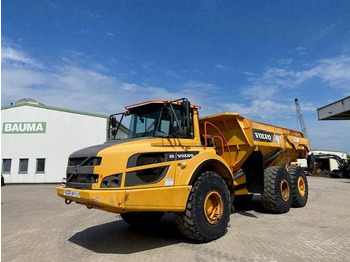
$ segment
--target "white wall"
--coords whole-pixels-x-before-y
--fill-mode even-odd
[[[11,168],[11,174],[3,174],[6,183],[37,183],[60,182],[66,173],[67,161],[70,154],[75,151],[88,146],[104,143],[106,139],[107,118],[103,118],[45,109],[29,106],[21,106],[2,110],[1,113],[1,127],[3,127],[3,122],[46,122],[46,133],[24,134],[6,134],[2,133],[2,142],[1,149],[2,159],[12,159]],[[28,174],[19,174],[19,158],[29,158]],[[45,158],[45,174],[36,174],[36,158]]]

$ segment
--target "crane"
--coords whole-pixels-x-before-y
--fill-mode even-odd
[[[297,98],[295,98],[295,102],[296,108],[297,113],[300,124],[301,130],[304,136],[305,137],[307,138],[308,137],[307,134],[306,126],[305,125],[303,116],[300,106],[299,102]]]

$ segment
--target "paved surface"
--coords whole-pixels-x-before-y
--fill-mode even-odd
[[[230,227],[225,236],[218,240],[205,244],[194,244],[183,238],[177,229],[172,214],[167,214],[155,230],[138,231],[130,227],[115,215],[96,210],[89,210],[85,207],[73,203],[67,206],[62,199],[56,196],[54,185],[8,185],[1,188],[2,194],[2,261],[141,261],[199,261],[203,262],[226,261],[350,261],[350,180],[319,177],[309,177],[310,194],[308,203],[305,208],[291,209],[288,214],[276,215],[265,213],[257,197],[254,197],[252,204],[244,210],[239,210],[231,216]]]

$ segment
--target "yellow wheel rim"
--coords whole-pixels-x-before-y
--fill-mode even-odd
[[[298,191],[301,196],[304,196],[306,191],[305,181],[304,181],[303,177],[300,176],[298,179]]]
[[[221,218],[223,214],[223,207],[224,209],[223,201],[221,195],[218,191],[214,190],[212,190],[206,195],[204,203],[204,210],[205,216],[207,220],[210,224],[214,224],[218,223]]]
[[[290,195],[290,189],[288,181],[286,179],[282,179],[281,182],[280,186],[281,194],[283,200],[286,201],[289,199]]]

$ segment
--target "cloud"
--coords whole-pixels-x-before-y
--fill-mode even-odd
[[[186,81],[175,90],[170,90],[160,87],[136,84],[137,83],[121,81],[116,77],[100,70],[98,64],[92,64],[92,62],[83,60],[76,63],[70,62],[77,56],[82,56],[78,53],[73,54],[73,59],[69,58],[64,59],[62,63],[53,67],[36,67],[37,63],[35,59],[13,47],[11,52],[6,52],[2,70],[2,104],[6,105],[16,101],[24,97],[30,97],[48,105],[97,113],[108,114],[124,110],[124,105],[152,99],[162,99],[166,100],[177,99],[181,97],[187,97],[192,103],[199,104],[209,104],[208,101],[212,99],[210,95],[218,89],[215,85],[196,81]],[[172,72],[168,70],[166,73],[171,77]],[[26,65],[24,66],[15,66],[19,63]],[[211,110],[209,105],[206,110]]]
[[[308,81],[315,79],[319,80],[333,88],[342,89],[345,95],[350,92],[350,56],[341,55],[336,57],[321,59],[309,65],[309,68],[305,70],[296,71],[279,67],[271,67],[266,69],[262,74],[249,77],[248,81],[252,83],[252,85],[247,87],[243,87],[241,91],[243,95],[251,94],[265,94],[265,97],[271,97],[278,94],[282,90],[295,88]],[[257,97],[254,95],[251,98]]]
[[[116,36],[115,35],[114,33],[110,32],[105,32],[106,35],[112,37]]]
[[[24,97],[30,97],[48,105],[97,113],[108,114],[123,111],[125,105],[152,99],[161,99],[168,100],[186,97],[194,104],[202,105],[200,115],[204,116],[221,112],[236,112],[251,119],[296,129],[297,124],[294,97],[291,98],[288,91],[312,79],[318,79],[333,88],[337,88],[345,92],[350,92],[350,56],[341,56],[321,59],[310,64],[309,68],[302,70],[292,70],[281,67],[272,67],[268,68],[260,74],[251,73],[247,74],[249,84],[242,88],[232,101],[230,96],[214,83],[209,83],[184,79],[182,83],[171,89],[123,81],[101,69],[98,63],[93,63],[93,57],[84,58],[86,56],[74,51],[58,64],[48,66],[34,58],[17,46],[8,45],[2,48],[2,105],[7,105]],[[302,101],[302,109],[306,116],[305,121],[312,141],[317,148],[350,150],[345,144],[338,141],[349,141],[349,124],[337,123],[345,128],[337,128],[336,124],[325,122],[320,123],[316,119],[316,108],[312,102]],[[144,70],[150,70],[154,73],[162,73],[172,77],[172,71],[159,68],[155,63],[144,64]]]
[[[302,47],[299,46],[299,47],[294,48],[289,50],[289,52],[297,55],[306,55],[307,53],[306,48]]]
[[[8,46],[2,46],[1,51],[1,62],[2,66],[22,67],[27,66],[38,67],[42,67],[42,64],[36,61],[35,59],[31,58],[24,52],[18,49]]]
[[[242,71],[241,73],[248,76],[256,76],[256,74],[251,72],[246,71]]]
[[[309,68],[304,70],[293,70],[282,67],[272,67],[268,68],[259,75],[251,76],[247,79],[251,84],[241,88],[240,93],[243,99],[252,100],[246,104],[241,103],[235,104],[228,104],[231,109],[236,108],[250,116],[256,116],[264,118],[268,116],[278,118],[278,114],[274,112],[280,112],[284,115],[292,115],[287,112],[295,112],[293,101],[290,98],[289,91],[296,88],[310,80],[316,79],[333,88],[342,90],[346,96],[350,91],[350,57],[342,55],[336,57],[320,59],[310,64]],[[303,103],[303,111],[316,111],[316,106],[312,103]]]
[[[256,85],[252,85],[254,86],[249,86],[241,89],[241,95],[246,99],[271,99],[275,97],[278,92],[278,88],[276,86],[270,85],[272,86]]]
[[[223,70],[234,70],[230,67],[226,66],[220,64],[216,64],[215,67]]]
[[[293,59],[291,58],[280,58],[282,59],[278,59],[277,62],[278,64],[283,65],[288,65],[292,63],[293,61]]]
[[[85,13],[88,19],[90,20],[94,20],[100,18],[101,16],[97,14],[89,12],[87,12]]]
[[[268,100],[253,99],[248,105],[239,103],[228,103],[224,105],[228,110],[233,112],[237,112],[242,115],[254,119],[265,119],[277,118],[282,116],[284,117],[291,116],[295,116],[295,106],[293,102],[288,103],[281,103],[266,99]]]
[[[186,89],[197,90],[198,92],[205,91],[215,91],[219,89],[217,86],[212,84],[200,82],[198,81],[189,81],[185,83],[184,86]]]
[[[243,100],[237,103],[227,103],[226,106],[229,111],[235,111],[243,115],[256,120],[296,129],[296,111],[294,103],[291,97],[292,91],[298,88],[305,88],[305,84],[309,81],[316,80],[331,90],[340,90],[344,96],[350,95],[350,56],[342,55],[320,59],[308,64],[306,69],[298,70],[290,69],[293,61],[289,64],[280,62],[278,67],[268,67],[260,74],[248,75],[247,80],[250,84],[241,88],[240,93]],[[349,145],[344,145],[342,141],[346,141],[350,140],[349,126],[350,122],[342,122],[317,121],[315,101],[302,101],[302,109],[309,134],[313,146],[318,148],[350,151]],[[299,47],[296,51],[301,53],[306,50]],[[343,127],[338,129],[337,125]]]
[[[350,92],[350,57],[342,55],[334,58],[322,59],[317,62],[317,66],[306,72],[303,72],[305,76],[312,77],[319,77],[323,82],[327,83],[333,87],[345,89]]]

